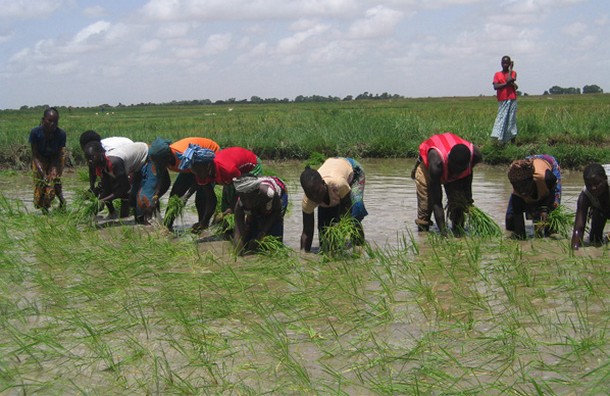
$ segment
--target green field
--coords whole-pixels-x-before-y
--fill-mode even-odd
[[[419,242],[406,233],[399,246],[331,257],[279,249],[263,255],[235,257],[226,242],[201,242],[187,234],[176,238],[162,228],[125,225],[98,229],[72,203],[70,213],[53,212],[49,217],[27,212],[19,201],[0,199],[3,226],[0,235],[0,394],[114,394],[441,395],[606,395],[610,381],[610,277],[608,248],[587,247],[570,254],[569,240],[536,239],[523,242],[495,237],[442,238],[433,233]]]
[[[605,148],[610,141],[610,94],[590,95],[526,96],[519,99],[518,121],[519,133],[517,144],[500,149],[489,144],[489,137],[498,108],[494,97],[375,100],[315,103],[247,104],[193,106],[141,106],[105,108],[104,114],[97,108],[60,108],[60,126],[68,132],[68,145],[73,161],[82,162],[82,153],[78,145],[78,137],[85,130],[92,129],[104,136],[125,136],[149,143],[158,136],[176,140],[183,137],[200,136],[216,140],[222,147],[239,146],[251,149],[264,159],[306,158],[315,151],[328,156],[337,155],[359,157],[415,157],[419,143],[434,133],[451,131],[481,146],[487,164],[506,163],[533,153],[547,153],[555,156],[564,167],[580,167],[592,161],[610,163],[610,151]],[[42,117],[42,109],[8,110],[0,112],[0,164],[24,168],[29,160],[28,133]]]
[[[65,191],[76,192],[66,211],[53,209],[47,217],[0,192],[0,395],[236,394],[245,395],[606,395],[610,378],[610,250],[607,245],[571,251],[568,237],[520,241],[496,234],[442,238],[437,234],[412,235],[408,228],[397,230],[396,246],[381,248],[366,246],[361,250],[340,249],[334,255],[308,254],[277,246],[260,255],[235,256],[227,240],[204,241],[188,233],[170,233],[164,226],[140,226],[120,222],[104,227],[95,224],[89,206],[76,194],[88,187],[77,137],[86,129],[95,129],[103,136],[125,136],[150,143],[157,135],[172,139],[195,135],[213,138],[223,146],[247,146],[264,158],[307,158],[312,153],[351,155],[361,157],[414,157],[419,143],[432,133],[451,130],[481,145],[488,163],[504,163],[534,152],[554,154],[564,166],[579,167],[590,161],[610,162],[610,96],[525,97],[520,99],[518,144],[498,149],[487,141],[497,108],[494,98],[457,98],[303,104],[212,106],[155,106],[106,109],[109,114],[96,114],[99,109],[62,109],[60,125],[67,130],[76,175],[65,178]],[[29,162],[28,132],[43,115],[39,110],[0,111],[0,151],[4,168],[27,169]],[[28,170],[0,171],[0,184],[7,190],[30,181]]]

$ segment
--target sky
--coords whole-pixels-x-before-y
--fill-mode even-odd
[[[554,86],[582,88],[594,84],[610,93],[610,2],[605,0],[181,0],[111,0],[107,1],[51,0],[0,0],[0,109],[17,109],[23,106],[88,106],[168,102],[187,100],[249,100],[253,97],[282,99],[316,95],[339,97],[387,93],[416,98],[423,97],[494,95],[492,80],[503,55],[512,56],[520,91],[537,96]]]

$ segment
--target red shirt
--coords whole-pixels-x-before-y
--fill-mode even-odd
[[[438,152],[442,159],[443,165],[443,173],[441,179],[442,184],[463,178],[471,174],[472,172],[472,166],[474,147],[472,143],[467,141],[452,133],[446,131],[446,133],[434,135],[420,144],[419,148],[419,152],[423,162],[426,167],[429,167],[428,153],[430,150],[434,150]],[[471,161],[470,166],[460,174],[449,179],[448,162],[448,155],[452,148],[458,144],[463,144],[469,148],[471,155]]]
[[[517,100],[517,94],[515,89],[513,85],[507,85],[502,88],[496,90],[497,98],[498,101],[513,100]],[[493,81],[494,84],[505,84],[507,75],[504,72],[500,71],[495,73]],[[512,77],[516,80],[516,72],[512,70]]]
[[[218,184],[231,184],[234,178],[252,171],[258,163],[258,158],[252,151],[239,147],[230,147],[218,151],[214,159],[215,174],[214,178],[201,179],[197,178],[197,184],[204,185],[214,182]]]

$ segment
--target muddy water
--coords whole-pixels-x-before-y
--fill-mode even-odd
[[[360,161],[366,172],[366,186],[364,198],[369,215],[363,221],[367,241],[378,246],[396,245],[405,233],[409,232],[419,239],[414,221],[416,216],[416,197],[414,181],[409,176],[415,160],[397,159],[366,159]],[[473,183],[473,195],[475,205],[487,213],[503,228],[506,206],[511,190],[510,184],[506,176],[506,166],[494,167],[484,165],[476,167]],[[285,219],[285,242],[290,248],[298,249],[302,224],[300,205],[303,195],[299,182],[299,175],[303,168],[302,163],[297,161],[283,161],[266,164],[267,168],[285,180],[288,184],[290,203],[289,211]],[[31,181],[29,174],[25,173],[17,177],[0,178],[0,190],[6,197],[22,200],[27,208],[33,211]],[[562,174],[563,182],[562,204],[574,212],[578,195],[583,185],[581,172],[564,170]],[[68,171],[64,176],[65,194],[69,203],[76,192],[85,188],[87,184],[78,175],[83,172]],[[187,205],[187,210],[183,219],[177,223],[177,227],[188,227],[197,219],[192,199]],[[318,246],[317,234],[314,240],[314,246]]]

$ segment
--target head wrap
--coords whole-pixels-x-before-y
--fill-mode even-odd
[[[169,140],[158,137],[151,143],[149,150],[149,154],[150,158],[154,161],[171,156],[171,151],[170,144],[173,143]]]
[[[240,177],[233,179],[233,183],[235,188],[238,193],[250,193],[258,190],[261,183],[261,179],[255,176],[249,175],[245,175]]]
[[[534,167],[533,160],[529,159],[522,160],[516,160],[512,162],[508,171],[508,178],[511,183],[513,183],[533,178],[534,172]]]
[[[215,157],[215,154],[213,150],[202,148],[199,146],[191,143],[182,155],[181,160],[179,167],[180,170],[185,170],[190,168],[193,164],[198,163],[208,163],[213,161]]]

